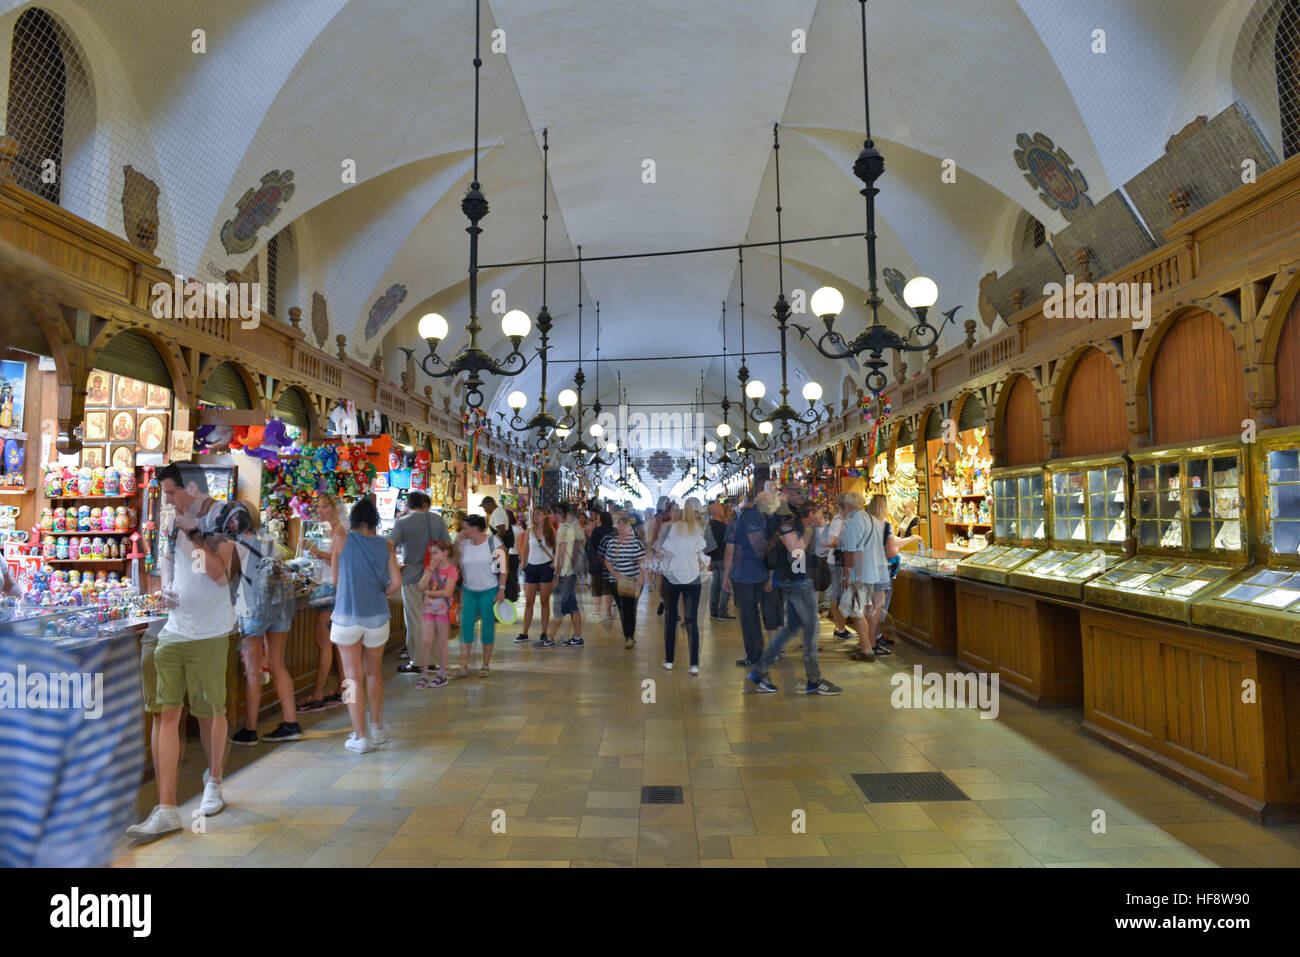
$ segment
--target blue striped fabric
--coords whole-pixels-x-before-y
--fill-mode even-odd
[[[89,719],[81,708],[0,708],[0,866],[106,867],[113,859],[115,843],[132,819],[143,770],[143,721],[138,646],[134,635],[94,640],[53,640],[0,633],[0,672],[15,676],[22,665],[29,674],[86,673],[103,675],[103,714]]]

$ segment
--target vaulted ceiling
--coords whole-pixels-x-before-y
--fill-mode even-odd
[[[292,244],[281,243],[281,304],[309,308],[315,291],[328,303],[329,339],[346,334],[350,354],[366,362],[378,351],[396,381],[422,313],[440,311],[453,327],[447,354],[465,343],[467,240],[459,204],[472,170],[473,0],[172,0],[48,0],[42,3],[80,47],[92,86],[94,135],[64,205],[120,234],[122,167],[129,163],[161,186],[158,253],[167,267],[204,280],[247,263],[277,231],[292,225]],[[772,124],[782,123],[781,191],[786,239],[863,231],[863,206],[850,167],[863,138],[859,0],[484,0],[480,178],[491,206],[480,248],[485,263],[517,263],[541,256],[542,127],[550,131],[550,257],[587,257],[775,239]],[[880,265],[938,281],[941,310],[962,306],[942,345],[962,341],[961,320],[976,317],[980,276],[1011,265],[1017,224],[1027,210],[1056,232],[1066,221],[1042,203],[1012,158],[1018,134],[1044,132],[1067,151],[1098,201],[1159,156],[1168,137],[1198,114],[1213,114],[1248,94],[1240,84],[1242,32],[1276,5],[1276,0],[1180,0],[1176,17],[1161,0],[941,0],[871,0],[867,7],[873,133],[888,163],[879,198]],[[582,351],[590,384],[595,377],[595,301],[601,304],[601,399],[612,405],[616,371],[635,404],[688,401],[705,375],[707,399],[737,398],[740,297],[735,250],[593,264],[584,267]],[[790,245],[784,255],[786,292],[834,283],[846,294],[845,328],[860,327],[867,275],[861,238]],[[766,247],[745,254],[745,342],[751,371],[774,395],[781,379],[771,309],[779,285],[776,251]],[[294,191],[246,252],[228,253],[220,230],[267,173],[293,172]],[[541,267],[511,264],[480,275],[488,346],[506,352],[491,298],[535,315],[541,300]],[[554,360],[578,358],[577,270],[566,263],[548,271]],[[823,358],[808,341],[791,341],[791,393],[815,377],[832,400],[862,380],[846,363]],[[499,411],[514,388],[537,395],[537,364],[516,379],[490,380],[489,407]],[[399,307],[376,329],[366,330],[371,307],[394,285],[406,287]],[[574,365],[552,364],[550,396],[569,382]],[[28,3],[0,2],[0,24],[9,29]],[[612,360],[698,354],[714,358],[653,362]],[[724,299],[730,361],[720,359]],[[1106,52],[1096,53],[1097,29],[1105,30]]]

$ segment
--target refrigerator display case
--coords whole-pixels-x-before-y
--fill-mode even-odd
[[[1123,561],[1125,543],[1128,538],[1128,470],[1126,461],[1120,455],[1055,461],[1047,465],[1048,512],[1052,547],[1019,566],[1008,577],[1008,584],[1036,592],[1082,600],[1085,583]]]
[[[1132,490],[1131,515],[1138,556],[1120,563],[1084,586],[1084,597],[1089,602],[1190,623],[1193,604],[1248,565],[1248,471],[1245,445],[1235,441],[1162,448],[1132,454],[1131,481]]]
[[[1048,532],[1044,472],[1041,466],[994,470],[990,476],[991,517],[995,543],[962,560],[957,569],[960,577],[996,584],[1008,584],[1008,572],[1034,556],[1047,545]]]
[[[1254,447],[1250,471],[1257,564],[1231,579],[1197,602],[1192,609],[1192,622],[1249,634],[1300,643],[1300,428],[1260,435]]]

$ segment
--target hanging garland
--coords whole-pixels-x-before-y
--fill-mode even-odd
[[[470,439],[467,461],[470,465],[470,471],[472,472],[478,456],[478,436],[487,429],[487,413],[480,407],[462,412],[462,425],[463,435]]]

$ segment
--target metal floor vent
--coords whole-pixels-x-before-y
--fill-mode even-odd
[[[643,786],[642,791],[641,803],[648,805],[671,805],[683,803],[683,789],[679,786]]]
[[[871,773],[853,774],[852,778],[862,791],[870,803],[889,803],[935,801],[967,801],[971,799],[965,794],[942,772],[902,772],[898,773]]]

